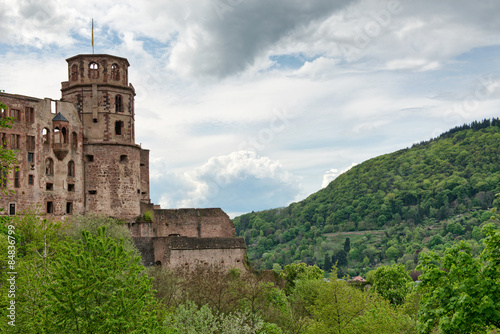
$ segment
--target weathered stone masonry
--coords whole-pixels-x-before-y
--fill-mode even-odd
[[[17,152],[17,163],[15,170],[8,175],[9,185],[0,185],[16,192],[0,195],[0,208],[7,208],[2,214],[15,214],[39,206],[42,212],[60,218],[74,214],[99,213],[129,221],[130,232],[141,252],[145,265],[154,263],[170,266],[216,265],[244,269],[246,247],[242,238],[235,238],[234,226],[227,215],[220,209],[189,209],[163,210],[151,203],[149,192],[149,151],[135,144],[134,107],[135,88],[128,81],[128,61],[124,58],[108,55],[76,55],[68,59],[68,81],[62,82],[62,100],[42,99],[0,92],[0,101],[7,106],[7,110],[0,110],[0,117],[12,117],[16,120],[12,128],[0,130],[0,144]],[[153,212],[153,222],[147,222],[136,219],[148,211]]]

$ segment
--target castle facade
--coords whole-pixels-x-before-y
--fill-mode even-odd
[[[141,251],[145,264],[158,264],[170,266],[188,266],[202,264],[211,264],[244,269],[245,244],[242,238],[235,238],[234,226],[227,215],[220,209],[177,209],[163,210],[151,203],[149,189],[149,150],[143,148],[135,143],[134,106],[135,89],[128,81],[129,62],[125,58],[102,54],[76,55],[66,60],[68,67],[68,81],[62,82],[62,96],[60,100],[44,99],[0,92],[0,101],[8,108],[0,111],[0,117],[14,117],[14,123],[11,129],[0,129],[0,144],[16,152],[17,162],[13,171],[6,176],[7,181],[0,186],[10,191],[0,194],[0,207],[5,209],[1,214],[13,215],[38,206],[41,213],[60,218],[78,214],[95,213],[107,215],[127,221],[132,236]],[[152,220],[146,221],[139,219],[147,211],[151,212]]]

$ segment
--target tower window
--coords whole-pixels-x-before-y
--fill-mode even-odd
[[[34,185],[34,177],[31,173],[29,176],[28,174],[28,184],[30,185]]]
[[[49,191],[53,191],[53,183],[46,183],[46,190]]]
[[[70,192],[74,192],[75,190],[75,185],[73,184],[68,184],[68,191]]]
[[[33,163],[34,161],[34,153],[30,152],[28,152],[28,154],[27,159],[28,157],[28,162]]]
[[[87,161],[89,162],[93,162],[94,160],[94,155],[86,155]]]
[[[9,215],[15,215],[16,213],[16,204],[14,203],[10,203],[9,206]]]
[[[92,195],[98,194],[97,193],[97,191],[95,190],[89,190],[89,192],[88,193]]]
[[[97,79],[99,76],[99,66],[97,63],[93,62],[92,61],[89,65],[89,77],[92,79]]]
[[[120,95],[116,95],[115,98],[115,110],[118,114],[118,112],[123,112],[122,96]]]
[[[45,162],[45,169],[46,175],[53,175],[54,171],[54,167],[53,160],[51,158],[47,158]]]
[[[128,159],[127,155],[121,155],[120,158],[121,163],[122,162],[126,162]]]
[[[112,64],[111,67],[111,79],[116,81],[120,80],[120,77],[119,68],[117,64]]]
[[[68,163],[68,176],[70,177],[74,177],[75,175],[75,165],[74,161],[70,160]]]
[[[122,135],[123,122],[121,121],[116,121],[115,124],[115,134],[118,135]]]

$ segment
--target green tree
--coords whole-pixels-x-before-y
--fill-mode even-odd
[[[132,257],[130,252],[126,253],[122,242],[117,243],[105,234],[106,228],[99,228],[95,237],[86,231],[82,232],[83,239],[78,242],[65,243],[64,251],[60,254],[52,269],[52,281],[47,290],[51,313],[47,325],[49,332],[74,333],[129,333],[150,332],[157,322],[151,307],[154,301],[151,280],[144,272],[144,267],[139,265],[140,257]]]
[[[372,288],[391,303],[397,305],[401,305],[405,300],[406,296],[410,291],[409,283],[413,282],[403,264],[396,264],[389,266],[381,266],[375,270],[371,283],[373,284]]]
[[[492,224],[488,224],[483,227],[483,233],[487,236],[484,240],[485,248],[479,258],[474,258],[469,245],[463,242],[446,249],[442,258],[433,252],[422,254],[422,260],[417,269],[422,271],[420,289],[423,294],[419,314],[418,328],[420,333],[430,333],[437,329],[441,333],[485,333],[490,325],[500,329],[500,308],[498,302],[500,298],[500,231]]]
[[[347,253],[349,253],[351,249],[350,243],[350,239],[348,236],[345,240],[344,245],[344,251]]]
[[[289,295],[295,287],[295,282],[298,280],[312,280],[322,278],[325,272],[318,267],[314,265],[310,266],[304,263],[292,263],[292,264],[285,266],[279,277],[285,281],[285,286],[284,291]]]
[[[6,143],[0,141],[0,187],[7,184],[7,177],[8,173],[12,170],[14,165],[17,161],[15,152],[9,149],[5,148]],[[0,130],[5,128],[9,129],[12,128],[13,119],[9,117],[0,117]],[[6,106],[0,102],[0,115],[4,115],[5,111],[7,110],[7,106]],[[6,193],[8,192],[4,186],[3,192]]]

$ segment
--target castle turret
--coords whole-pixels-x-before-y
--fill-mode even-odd
[[[135,91],[132,85],[128,83],[128,70],[129,64],[127,59],[109,55],[78,55],[67,59],[69,80],[62,83],[62,100],[74,103],[84,128],[84,141],[85,207],[88,212],[100,212],[117,217],[132,218],[140,214],[140,203],[149,203],[149,185],[142,181],[150,175],[142,175],[145,168],[141,168],[141,158],[144,162],[149,151],[141,149],[139,145],[135,144],[134,125],[134,101]]]

